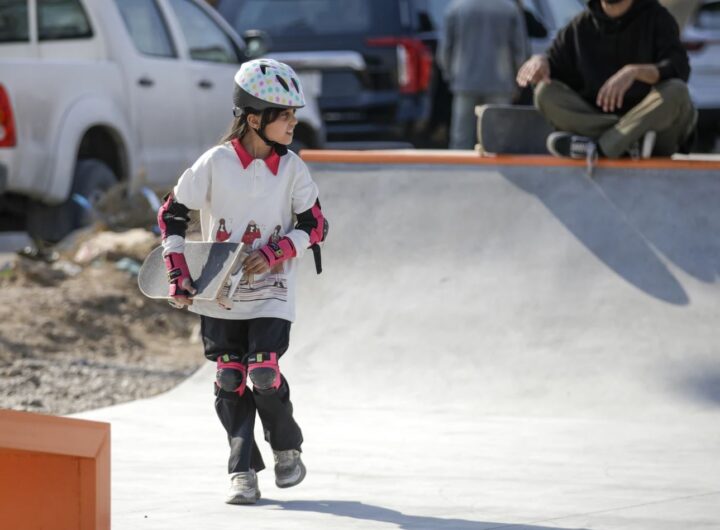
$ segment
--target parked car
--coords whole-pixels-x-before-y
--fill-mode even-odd
[[[314,69],[318,74],[321,93],[318,101],[329,140],[404,140],[412,138],[417,124],[426,119],[428,110],[428,89],[433,57],[419,36],[431,27],[426,13],[429,0],[218,0],[217,9],[241,35],[250,30],[261,30],[269,36],[269,53],[278,59],[292,61],[293,55],[299,52],[315,52],[314,60],[306,64],[307,68]]]
[[[0,221],[17,229],[17,219],[37,238],[56,242],[82,221],[81,207],[120,180],[128,182],[131,190],[143,186],[166,190],[203,151],[218,141],[231,121],[233,75],[246,58],[243,41],[218,13],[199,0],[7,0],[0,2],[0,67],[4,74],[0,80],[0,169]],[[299,128],[315,132],[304,139],[309,145],[323,140],[322,127],[311,82],[306,93],[309,105],[298,112]]]
[[[682,34],[684,43],[689,55],[691,67],[691,75],[689,83],[690,94],[699,112],[697,148],[701,151],[713,151],[716,147],[717,141],[720,134],[720,0],[707,0],[701,3],[690,19]]]

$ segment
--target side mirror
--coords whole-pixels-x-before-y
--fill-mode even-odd
[[[530,38],[547,38],[549,33],[546,27],[531,11],[524,9],[524,13],[526,26],[529,39]]]
[[[245,53],[248,59],[254,59],[262,56],[269,52],[271,40],[268,34],[264,31],[255,29],[245,31],[242,35],[242,37],[246,44]]]

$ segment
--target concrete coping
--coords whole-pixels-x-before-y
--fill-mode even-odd
[[[486,156],[472,150],[440,150],[399,149],[397,150],[301,150],[300,155],[305,162],[322,163],[383,164],[418,164],[504,166],[580,167],[584,168],[587,164],[582,160],[563,159],[548,155],[504,155]],[[664,169],[689,170],[720,170],[720,159],[697,157],[668,158],[664,157],[641,160],[621,159],[599,159],[595,167],[610,168],[651,170]]]

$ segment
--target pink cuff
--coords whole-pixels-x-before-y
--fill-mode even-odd
[[[186,292],[180,288],[185,278],[192,280],[186,260],[183,253],[169,253],[163,258],[168,272],[168,279],[170,283],[170,288],[169,292],[170,296],[175,296]]]
[[[326,222],[320,207],[319,201],[316,201],[315,205],[312,207],[311,212],[316,221],[316,226],[311,230],[310,237],[310,241],[309,245],[311,246],[325,240],[326,232]]]
[[[259,249],[271,268],[296,256],[296,250],[291,240],[287,237],[283,237],[278,242],[271,242]]]

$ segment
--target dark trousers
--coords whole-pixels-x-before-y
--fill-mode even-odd
[[[282,382],[277,391],[262,393],[248,386],[241,396],[236,392],[226,392],[215,385],[215,406],[217,414],[227,433],[230,449],[228,472],[233,473],[253,469],[260,472],[265,466],[261,455],[254,438],[255,411],[259,414],[265,435],[273,450],[300,449],[303,440],[301,431],[294,419],[289,386],[285,377],[281,376]],[[210,361],[217,361],[218,357],[226,355],[247,365],[247,355],[262,352],[275,352],[279,358],[288,350],[291,322],[275,318],[261,318],[246,320],[227,320],[201,316],[201,330],[205,355]]]

